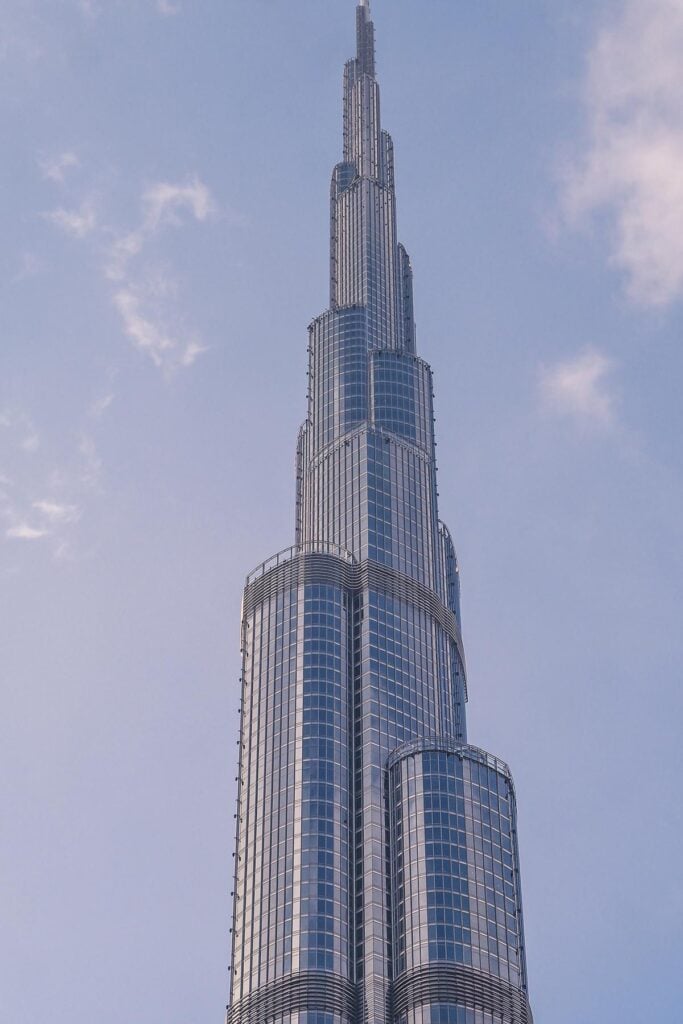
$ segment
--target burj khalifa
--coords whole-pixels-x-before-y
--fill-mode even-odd
[[[344,69],[343,157],[332,174],[330,213],[330,305],[309,327],[308,408],[296,449],[295,544],[262,564],[246,578],[241,622],[242,686],[229,1024],[526,1024],[533,1021],[528,1001],[514,786],[506,763],[466,742],[467,681],[461,629],[458,563],[451,537],[438,512],[431,368],[417,353],[411,263],[397,233],[393,143],[381,124],[374,32],[368,1],[356,8],[357,53]]]

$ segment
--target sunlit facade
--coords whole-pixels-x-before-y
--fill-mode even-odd
[[[309,410],[298,439],[295,545],[264,563],[248,577],[243,599],[241,731],[229,1024],[524,1024],[532,1019],[528,1005],[513,783],[504,763],[466,743],[466,679],[460,620],[458,569],[453,543],[437,512],[432,371],[416,354],[411,262],[397,238],[392,141],[381,127],[373,28],[368,3],[357,7],[357,57],[346,64],[344,79],[344,152],[332,176],[330,306],[309,328]]]

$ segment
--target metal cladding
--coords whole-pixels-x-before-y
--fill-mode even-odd
[[[381,125],[373,25],[367,2],[357,7],[357,56],[344,68],[344,157],[332,174],[329,308],[309,327],[309,393],[307,417],[298,437],[295,546],[264,562],[247,578],[242,611],[242,705],[229,1024],[526,1024],[532,1019],[528,1004],[513,784],[505,764],[467,744],[465,714],[467,694],[457,561],[450,533],[438,517],[431,368],[417,356],[411,263],[397,237],[393,144]]]

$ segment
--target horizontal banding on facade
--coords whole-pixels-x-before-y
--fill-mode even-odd
[[[294,553],[291,559],[276,565],[262,576],[246,586],[243,599],[243,619],[247,618],[258,605],[282,590],[305,584],[331,584],[357,591],[369,588],[382,590],[394,597],[411,603],[433,617],[444,629],[457,648],[463,667],[465,660],[463,641],[454,613],[445,605],[436,592],[394,569],[372,562],[351,563],[329,554],[308,552],[299,554]]]
[[[354,1024],[356,1017],[356,989],[351,982],[331,974],[308,972],[288,976],[262,987],[248,997],[228,1007],[226,1024],[267,1024],[293,1013],[306,1011],[336,1014],[349,1024]]]
[[[533,1024],[533,1018],[526,995],[495,976],[483,973],[465,965],[442,963],[433,963],[407,972],[396,980],[392,987],[393,1019],[400,1022],[413,1008],[433,1004],[448,1004],[486,1011],[508,1024]]]
[[[392,752],[388,758],[387,767],[390,770],[407,757],[431,751],[437,752],[452,753],[487,766],[500,773],[506,778],[514,793],[514,783],[510,768],[505,762],[484,750],[466,743],[460,742],[444,736],[422,738],[406,742]]]

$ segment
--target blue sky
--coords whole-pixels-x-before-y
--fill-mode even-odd
[[[220,1020],[226,999],[239,666],[238,625],[242,580],[254,564],[293,541],[294,438],[305,409],[306,324],[327,305],[328,176],[340,153],[341,68],[354,45],[352,0],[4,0],[0,13],[0,220],[0,658],[3,692],[0,755],[2,801],[0,1010],[11,1024],[137,1021],[194,1024]],[[682,500],[683,94],[683,3],[679,0],[531,1],[525,5],[374,0],[384,120],[396,143],[400,232],[414,263],[419,349],[435,370],[441,511],[459,546],[470,691],[470,739],[510,761],[517,780],[531,994],[537,1020],[547,1024],[640,1024],[680,1020],[683,893],[680,871]]]

